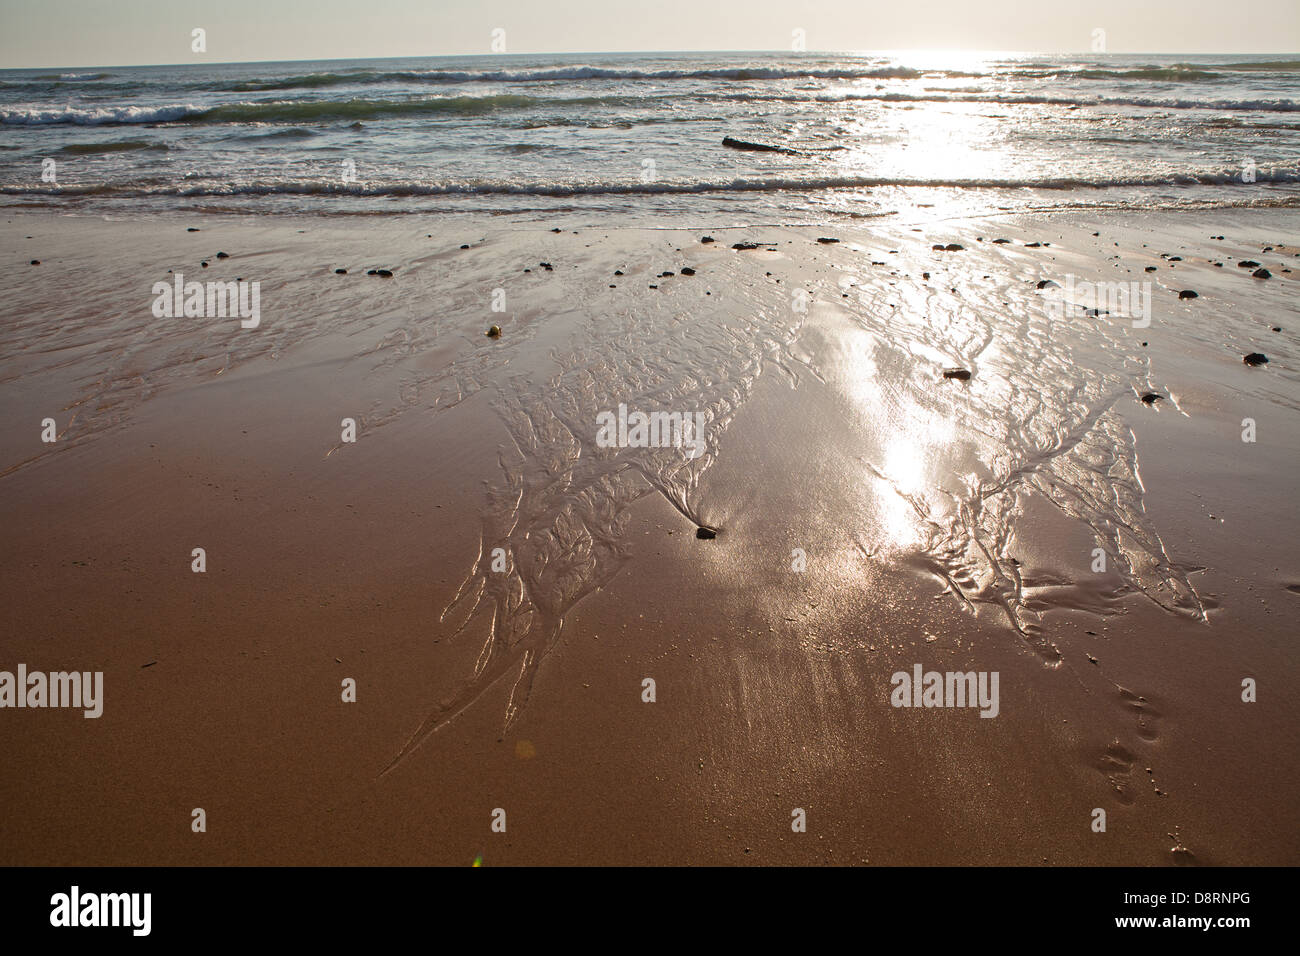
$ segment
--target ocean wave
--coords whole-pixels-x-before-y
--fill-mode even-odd
[[[46,108],[0,109],[0,125],[110,125],[184,122],[190,124],[267,123],[290,123],[337,120],[357,120],[374,117],[427,114],[480,115],[504,109],[522,109],[542,104],[568,106],[623,105],[626,97],[537,98],[515,93],[487,96],[465,96],[401,100],[375,99],[246,102],[207,107],[175,104],[157,107]]]
[[[786,94],[706,94],[697,98],[743,101],[811,102],[829,104],[868,101],[915,103],[991,103],[1005,105],[1050,105],[1074,108],[1105,106],[1129,106],[1162,109],[1249,111],[1274,112],[1300,112],[1300,103],[1288,99],[1223,100],[1199,100],[1101,96],[1091,97],[1066,97],[1030,94],[928,95],[901,93],[846,93],[811,96],[798,96]]]
[[[169,147],[166,144],[139,140],[128,140],[115,142],[67,144],[56,152],[73,155],[89,155],[136,151],[167,151]]]
[[[290,124],[412,115],[450,115],[471,116],[542,106],[554,108],[598,106],[656,108],[663,97],[645,98],[633,96],[535,97],[522,94],[402,99],[292,100],[246,102],[204,107],[192,104],[145,107],[40,107],[0,109],[0,125],[36,126],[49,125],[80,125],[286,123]],[[1028,94],[965,94],[857,93],[837,94],[791,94],[701,93],[692,99],[751,102],[767,101],[832,104],[868,101],[903,103],[991,103],[1003,105],[1049,105],[1070,108],[1121,106],[1159,109],[1282,112],[1300,112],[1300,103],[1290,99],[1202,100],[1104,96],[1090,97],[1068,97]]]
[[[1105,68],[1093,65],[1067,66],[1043,62],[1020,64],[997,64],[990,74],[1014,77],[1111,80],[1164,81],[1203,81],[1228,79],[1221,74],[1231,72],[1300,72],[1300,61],[1278,60],[1269,61],[1204,64],[1177,63],[1136,65],[1125,68]]]
[[[21,195],[175,196],[180,197],[286,195],[293,196],[404,197],[474,195],[509,195],[559,197],[613,195],[689,194],[741,192],[797,192],[894,187],[915,188],[1066,190],[1184,186],[1234,186],[1246,189],[1262,185],[1300,183],[1300,169],[1259,170],[1256,184],[1241,184],[1239,167],[1158,176],[1054,177],[1035,179],[969,178],[925,178],[850,176],[763,177],[677,182],[538,182],[470,181],[431,182],[404,180],[347,184],[317,179],[240,182],[219,181],[174,183],[143,187],[136,183],[103,183],[61,186],[30,184],[0,185],[0,194]]]
[[[1078,70],[1057,71],[1049,75],[1065,79],[1114,80],[1170,81],[1183,82],[1208,81],[1223,79],[1222,73],[1180,65],[1166,67],[1151,67],[1120,70],[1086,69]]]
[[[1300,71],[1300,60],[1277,60],[1273,61],[1251,61],[1206,65],[1207,69],[1250,72],[1254,71],[1265,72],[1295,72]]]
[[[125,106],[88,108],[68,106],[60,108],[54,107],[44,107],[0,109],[0,125],[40,126],[45,125],[111,125],[171,122],[202,112],[201,108],[193,105],[171,105],[159,107]]]
[[[590,80],[661,81],[693,79],[743,81],[793,79],[912,79],[924,76],[973,77],[983,74],[941,70],[919,70],[898,66],[867,68],[819,68],[752,67],[645,70],[574,66],[545,69],[478,71],[435,70],[431,71],[371,71],[311,73],[264,80],[243,81],[223,88],[231,92],[248,92],[319,88],[341,85],[360,85],[394,83],[461,84],[478,82],[493,83],[522,83]]]
[[[116,74],[104,72],[69,72],[57,74],[47,74],[36,76],[34,80],[47,82],[60,81],[64,82],[77,81],[94,82],[112,77]]]
[[[287,127],[264,132],[252,132],[236,138],[246,141],[273,140],[294,140],[314,138],[321,135],[315,131],[298,127]]]
[[[806,79],[840,80],[944,78],[980,78],[999,76],[1096,80],[1198,82],[1226,79],[1221,72],[1288,72],[1300,70],[1300,61],[1281,61],[1251,63],[1143,65],[1126,69],[1068,68],[1045,64],[998,67],[982,72],[936,69],[918,69],[899,65],[862,68],[831,68],[747,67],[645,70],[579,66],[521,70],[464,71],[459,70],[322,72],[240,82],[223,88],[231,92],[249,92],[325,88],[342,85],[407,84],[528,83],[594,80],[651,81],[700,80],[747,82],[771,80]]]

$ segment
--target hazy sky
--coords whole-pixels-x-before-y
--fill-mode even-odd
[[[43,66],[93,66],[490,53],[492,30],[502,28],[509,53],[704,50],[789,50],[794,29],[805,30],[808,50],[948,49],[1059,52],[1090,51],[1094,28],[1104,29],[1108,52],[1195,53],[1280,53],[1300,51],[1300,0],[1080,0],[913,0],[560,0],[0,0],[0,68]],[[207,31],[207,54],[191,53],[191,31],[198,26]]]

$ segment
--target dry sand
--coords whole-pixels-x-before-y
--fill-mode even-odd
[[[22,864],[520,864],[1300,864],[1296,634],[1300,389],[1294,216],[1258,211],[1073,216],[700,231],[520,228],[485,222],[185,218],[121,221],[11,213],[4,221],[0,452],[5,563],[0,669],[104,671],[104,713],[0,709],[0,862]],[[244,330],[236,319],[154,318],[151,287],[172,269],[192,280],[260,280],[261,326]],[[618,406],[705,414],[707,452],[597,447],[595,415]],[[891,675],[913,669],[999,672],[999,712],[891,707]],[[1053,317],[1039,280],[1152,281],[1151,327],[1070,307]],[[358,420],[359,441],[340,442],[342,418]],[[1258,703],[1242,702],[1242,678],[1258,680]],[[1259,260],[1274,277],[1254,280],[1241,259]],[[40,442],[43,418],[57,420],[58,442]],[[190,571],[194,547],[206,549],[207,572]],[[341,702],[343,679],[356,679],[357,703]],[[195,807],[207,811],[207,833],[190,831]],[[506,833],[490,831],[494,808],[507,811]],[[494,547],[509,554],[505,573],[490,569]],[[807,833],[791,832],[793,809],[806,811]],[[1109,553],[1108,571],[1092,571],[1095,547]],[[1107,811],[1107,832],[1092,832],[1093,809]],[[1242,418],[1256,421],[1257,441],[1242,442]]]

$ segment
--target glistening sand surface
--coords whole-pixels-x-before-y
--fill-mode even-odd
[[[835,227],[676,231],[541,228],[163,218],[122,223],[13,214],[3,226],[0,464],[6,566],[0,668],[104,670],[104,717],[49,710],[0,711],[0,846],[11,863],[467,863],[482,852],[485,863],[1297,863],[1295,682],[1297,397],[1294,216],[1245,210]],[[260,280],[262,325],[243,331],[234,319],[154,319],[150,289],[171,268],[194,280]],[[595,415],[618,406],[705,414],[708,451],[597,448]],[[890,707],[891,673],[927,669],[999,671],[1001,713]],[[1053,317],[1038,281],[1152,280],[1152,326],[1068,309]],[[340,444],[341,418],[359,422],[359,442]],[[1259,702],[1241,702],[1242,678],[1259,680]],[[342,678],[357,679],[358,703],[340,702]],[[44,417],[57,419],[59,442],[40,443]],[[208,833],[190,832],[192,808],[207,810]],[[1274,278],[1254,280],[1241,259],[1261,261]],[[488,831],[495,807],[507,809],[507,833]],[[808,833],[790,832],[794,807],[807,810]],[[208,553],[206,574],[190,572],[193,547]],[[1109,813],[1105,835],[1089,828],[1096,807]],[[506,573],[490,570],[495,547],[510,555]],[[696,540],[696,522],[721,529],[715,541]],[[1096,546],[1110,555],[1106,573],[1091,571]],[[492,290],[505,289],[507,312],[491,313]],[[656,680],[657,702],[641,702],[643,678]],[[1258,350],[1271,362],[1252,370],[1241,356]]]

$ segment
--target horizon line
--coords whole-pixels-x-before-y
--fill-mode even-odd
[[[545,51],[513,53],[477,53],[288,58],[267,60],[257,59],[212,61],[194,60],[184,62],[116,63],[47,65],[0,67],[0,72],[46,69],[55,70],[126,69],[160,67],[182,67],[286,64],[385,60],[452,59],[497,59],[519,57],[621,56],[743,54],[797,57],[812,56],[861,56],[891,54],[903,54],[1033,56],[1087,56],[1093,58],[1129,56],[1175,57],[1179,56],[1294,57],[1300,61],[1300,51],[1233,52],[1229,51],[1168,52],[1138,51],[1129,52],[1077,50],[1050,52],[1045,51],[911,47],[886,49],[822,50],[797,51],[774,49],[678,50],[603,50]]]

